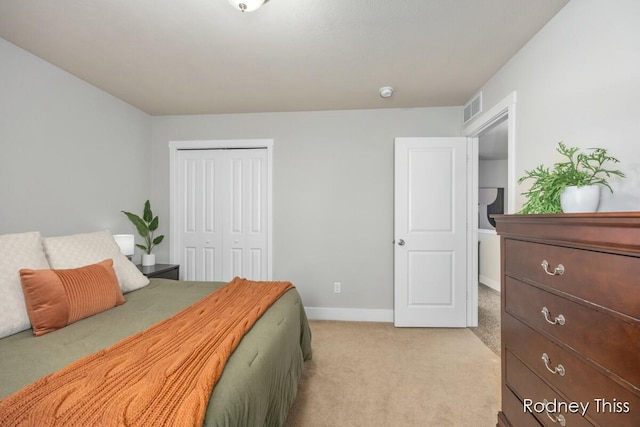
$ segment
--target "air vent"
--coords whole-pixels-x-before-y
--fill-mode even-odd
[[[482,112],[482,91],[475,96],[464,106],[463,113],[463,125],[465,125],[478,115],[478,114]]]

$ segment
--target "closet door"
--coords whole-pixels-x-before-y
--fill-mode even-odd
[[[218,199],[217,187],[221,178],[221,159],[216,155],[218,150],[180,150],[178,154],[179,167],[178,174],[178,185],[179,203],[178,215],[179,263],[181,267],[182,280],[222,280],[222,203]]]
[[[230,281],[235,275],[256,280],[268,280],[267,185],[267,150],[263,148],[239,149],[178,150],[178,187],[179,261],[184,280]]]
[[[237,276],[255,280],[267,280],[267,180],[266,169],[267,149],[233,149],[222,152],[223,162],[222,172],[223,178],[219,181],[222,204],[222,262],[223,280],[227,281]]]

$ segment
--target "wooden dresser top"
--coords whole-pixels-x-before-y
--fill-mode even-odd
[[[497,234],[508,238],[594,250],[604,251],[640,257],[640,212],[600,212],[602,213],[574,214],[514,215],[495,215]]]

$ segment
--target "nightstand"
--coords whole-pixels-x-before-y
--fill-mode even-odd
[[[148,278],[163,278],[175,280],[179,280],[179,265],[169,264],[156,264],[152,266],[148,266],[136,265],[141,272]]]

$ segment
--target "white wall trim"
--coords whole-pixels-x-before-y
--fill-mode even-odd
[[[367,309],[345,308],[308,307],[305,307],[305,311],[309,320],[329,320],[352,321],[383,322],[392,323],[394,319],[393,310],[391,309]]]
[[[479,267],[477,261],[478,226],[477,215],[477,195],[479,183],[478,170],[479,155],[478,138],[482,132],[506,116],[508,131],[508,175],[507,179],[508,185],[508,200],[507,213],[515,213],[515,193],[516,189],[515,168],[515,115],[517,95],[514,91],[488,110],[480,115],[470,124],[463,128],[463,135],[475,141],[471,146],[471,163],[470,177],[468,181],[471,192],[472,205],[476,208],[469,233],[471,241],[470,250],[471,256],[468,283],[467,314],[468,318],[467,325],[471,327],[477,326],[478,305],[477,300],[477,281]]]
[[[169,141],[170,173],[170,230],[169,234],[170,242],[170,263],[176,263],[179,258],[178,231],[179,227],[177,210],[179,206],[177,202],[179,198],[177,173],[179,169],[178,160],[178,151],[190,149],[218,149],[267,148],[267,211],[268,215],[267,222],[267,251],[267,274],[268,280],[272,280],[273,274],[273,151],[274,143],[273,139],[240,139],[238,140],[202,140],[180,141]]]
[[[479,139],[477,135],[472,137],[467,137],[467,145],[468,149],[467,156],[467,186],[468,190],[467,205],[467,295],[467,327],[478,327],[478,273],[479,269],[478,260],[478,190],[479,160]]]
[[[500,282],[494,280],[483,275],[479,275],[479,280],[480,282],[488,287],[500,292],[501,288],[500,286]]]

